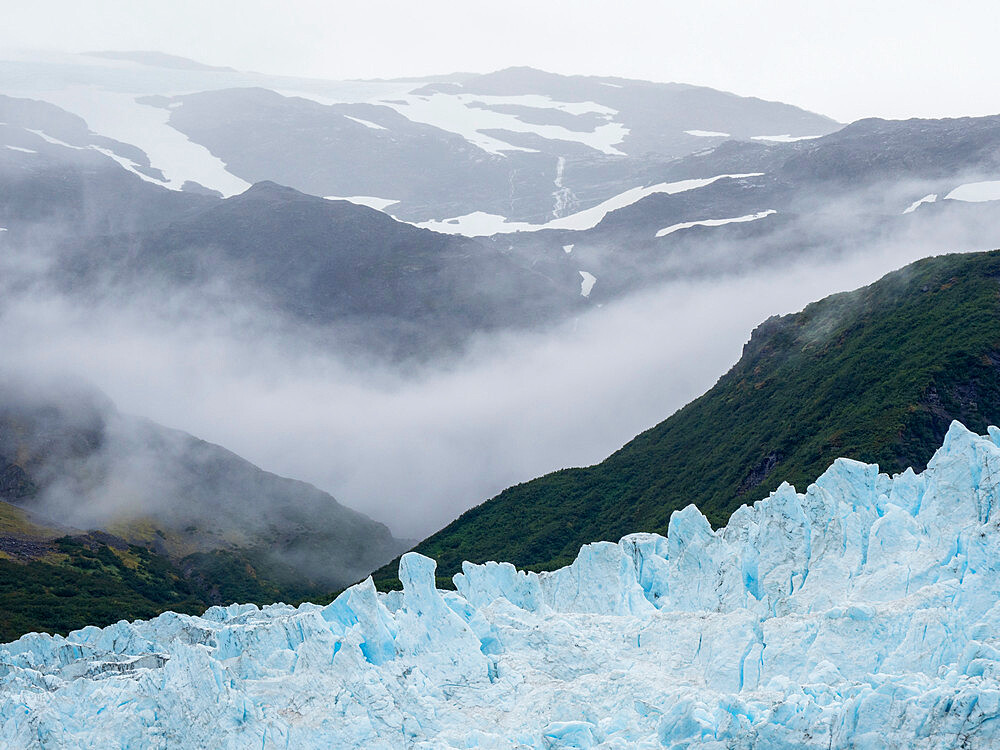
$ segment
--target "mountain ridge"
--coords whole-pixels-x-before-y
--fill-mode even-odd
[[[111,597],[135,617],[149,616],[176,606],[188,611],[238,599],[266,602],[316,597],[349,584],[408,546],[380,523],[342,504],[312,485],[266,472],[224,448],[147,420],[119,413],[105,396],[86,386],[54,380],[26,385],[7,378],[0,388],[0,476],[17,480],[0,482],[0,602],[7,613],[0,617],[0,630],[10,635],[14,628],[67,630],[103,616]],[[113,592],[102,598],[101,586]]]
[[[665,530],[672,512],[694,501],[717,527],[739,506],[765,496],[781,481],[804,484],[835,454],[879,464],[884,472],[923,467],[954,418],[981,432],[1000,420],[1000,251],[932,257],[895,271],[869,286],[824,298],[793,314],[769,319],[755,329],[738,363],[705,393],[594,466],[561,470],[512,487],[467,512],[413,549],[439,560],[439,583],[445,584],[463,561],[509,560],[519,566],[542,570],[564,565],[581,543],[616,539],[631,532]],[[374,575],[380,588],[397,585],[392,562]]]

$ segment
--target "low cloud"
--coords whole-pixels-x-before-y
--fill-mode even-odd
[[[595,463],[711,386],[737,359],[753,327],[770,315],[796,311],[814,299],[864,284],[909,261],[944,250],[942,239],[905,237],[828,262],[813,259],[738,276],[669,284],[602,306],[543,332],[482,336],[461,357],[421,365],[387,366],[338,352],[282,327],[267,325],[250,309],[237,316],[199,305],[198,296],[172,301],[170,316],[148,300],[122,300],[83,309],[78,302],[36,286],[6,293],[0,336],[8,367],[24,373],[61,372],[83,377],[105,391],[122,411],[142,415],[227,447],[269,471],[312,482],[350,506],[388,524],[396,535],[421,538],[508,486],[562,467]]]

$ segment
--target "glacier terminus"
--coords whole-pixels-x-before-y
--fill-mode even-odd
[[[212,607],[200,617],[168,613],[151,620],[84,628],[64,637],[33,633],[0,647],[0,746],[12,748],[635,748],[987,748],[1000,746],[1000,429],[980,437],[954,422],[925,472],[886,476],[875,466],[840,458],[802,494],[786,483],[765,500],[741,508],[717,531],[693,505],[673,515],[666,538],[646,532],[584,546],[573,564],[551,573],[523,572],[506,563],[465,564],[452,592],[435,588],[434,561],[411,552],[400,560],[401,592],[378,593],[369,579],[346,590],[330,604]]]

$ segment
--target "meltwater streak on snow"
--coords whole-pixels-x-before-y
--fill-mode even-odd
[[[488,130],[505,130],[513,132],[534,134],[546,139],[580,143],[608,155],[625,155],[615,147],[629,134],[629,129],[620,123],[610,121],[590,131],[575,131],[561,126],[536,124],[523,121],[514,115],[469,105],[482,104],[487,106],[510,104],[539,109],[553,109],[576,115],[591,113],[601,114],[610,119],[617,111],[592,102],[572,103],[558,102],[541,95],[508,96],[458,95],[436,93],[430,96],[408,95],[398,100],[384,100],[376,103],[393,108],[411,121],[426,124],[460,135],[474,145],[490,154],[501,156],[510,151],[534,152],[537,150],[516,146],[482,132]]]
[[[673,194],[703,187],[721,179],[736,179],[759,176],[763,173],[717,175],[710,178],[699,178],[630,189],[588,209],[541,224],[533,224],[525,222],[510,222],[503,216],[481,212],[477,212],[449,219],[420,222],[416,226],[447,234],[460,234],[471,237],[526,231],[537,231],[551,229],[582,231],[595,227],[611,212],[632,204],[650,195],[659,193]]]
[[[572,190],[564,184],[563,180],[566,160],[564,156],[558,156],[556,164],[556,172],[554,180],[554,185],[556,189],[552,194],[554,201],[552,216],[554,218],[559,218],[564,215],[575,199],[575,196]]]
[[[903,212],[904,215],[914,212],[920,205],[927,203],[934,203],[937,199],[937,194],[929,194],[915,201],[907,208]]]
[[[382,211],[392,205],[399,203],[399,200],[381,198],[372,196],[352,196],[348,197],[332,196],[324,196],[324,200],[330,200],[334,201],[339,200],[365,206]]]
[[[400,562],[401,593],[377,594],[370,579],[351,587],[329,605],[212,607],[201,617],[167,613],[149,621],[84,628],[65,637],[31,634],[0,648],[0,744],[21,748],[137,747],[300,748],[676,748],[737,749],[992,748],[1000,737],[1000,429],[980,438],[955,422],[924,474],[879,475],[878,467],[840,458],[801,495],[785,483],[767,499],[736,511],[725,528],[715,532],[694,505],[672,515],[667,537],[640,533],[584,546],[572,565],[550,573],[522,573],[507,563],[468,564],[454,578],[457,591],[436,590],[434,561],[410,552]]]
[[[945,200],[956,200],[966,202],[985,202],[989,201],[1000,200],[1000,181],[983,181],[979,182],[969,183],[958,186],[945,196]]]
[[[584,271],[578,271],[582,279],[581,284],[581,289],[580,294],[584,297],[589,297],[592,290],[597,280],[591,273]]]
[[[700,220],[678,223],[662,229],[656,232],[655,237],[659,238],[673,233],[677,231],[698,226],[714,227],[734,223],[743,223],[757,220],[768,216],[777,213],[774,209],[770,209],[764,211],[738,217],[723,219]]]
[[[166,187],[179,190],[185,181],[191,181],[220,192],[226,197],[244,192],[251,185],[227,171],[224,163],[203,146],[196,144],[168,124],[169,110],[137,103],[133,95],[104,90],[94,87],[44,92],[36,97],[53,103],[83,118],[91,130],[104,136],[134,145],[146,153],[152,166],[161,170],[167,178]]]

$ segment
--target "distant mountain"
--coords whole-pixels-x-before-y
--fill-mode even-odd
[[[794,315],[771,318],[754,330],[740,360],[712,389],[595,466],[563,470],[511,488],[471,510],[414,548],[437,559],[439,580],[444,585],[463,561],[509,560],[522,567],[549,569],[571,562],[582,543],[615,539],[638,530],[665,533],[671,513],[693,503],[718,527],[739,506],[763,498],[785,480],[801,489],[838,455],[878,464],[884,473],[923,468],[955,418],[980,433],[1000,418],[1000,250],[987,253],[943,256],[916,262],[863,289],[822,299]],[[375,574],[381,586],[395,585],[396,562]]]
[[[787,105],[682,84],[657,84],[626,79],[555,75],[528,68],[513,68],[492,74],[429,82],[406,93],[356,102],[328,104],[261,88],[243,88],[138,99],[143,103],[169,109],[169,124],[222,160],[230,172],[248,181],[273,180],[319,196],[376,196],[390,202],[392,214],[411,220],[444,219],[477,212],[537,223],[584,209],[624,191],[646,184],[652,174],[671,161],[732,138],[819,136],[841,127],[831,119]]]
[[[529,326],[539,321],[555,320],[587,303],[579,294],[579,278],[570,266],[534,265],[503,252],[501,248],[468,238],[443,235],[398,222],[383,213],[345,201],[329,201],[265,181],[230,199],[176,205],[173,221],[113,234],[71,235],[59,244],[59,260],[51,275],[63,289],[86,298],[96,291],[142,295],[157,288],[203,290],[234,310],[257,309],[262,324],[279,325],[283,319],[317,333],[317,338],[393,356],[417,356],[458,347],[474,332]],[[11,242],[17,242],[21,235],[12,231]]]
[[[1000,245],[1000,216],[995,209],[1000,198],[1000,116],[908,121],[862,120],[824,137],[788,143],[726,142],[703,153],[678,159],[658,172],[659,185],[581,228],[551,224],[537,231],[498,235],[491,241],[523,257],[565,258],[597,278],[590,301],[602,302],[626,292],[680,277],[728,275],[811,258],[848,257],[894,243],[925,246],[928,253],[951,247],[985,249]]]
[[[813,137],[835,131],[839,123],[790,105],[681,84],[664,84],[613,77],[562,76],[528,68],[512,68],[484,75],[448,74],[412,79],[349,81],[301,79],[220,69],[158,52],[98,52],[76,60],[73,56],[26,58],[0,62],[0,93],[50,102],[83,117],[94,131],[124,141],[145,152],[175,190],[190,182],[231,196],[254,182],[275,181],[318,196],[374,197],[392,204],[392,213],[411,221],[442,220],[479,211],[536,223],[589,207],[626,190],[646,184],[658,166],[730,139]]]
[[[249,598],[264,602],[315,596],[356,581],[405,547],[385,526],[339,504],[333,497],[308,484],[270,474],[220,447],[145,420],[120,414],[106,398],[89,388],[63,382],[43,383],[6,379],[0,387],[0,551],[21,564],[66,562],[67,546],[128,551],[131,545],[146,551],[130,553],[160,567],[164,579],[154,584],[173,586],[195,605]],[[17,595],[17,567],[5,566],[0,573],[16,577],[3,584],[11,596]],[[77,541],[57,541],[67,535]]]
[[[211,66],[183,57],[156,51],[96,51],[83,54],[91,57],[134,62],[144,65],[183,70],[213,71],[226,72],[235,72],[235,68],[224,66]]]
[[[349,196],[351,201],[327,200],[267,181],[225,199],[191,182],[174,191],[142,151],[91,133],[81,119],[47,103],[1,97],[0,110],[0,224],[6,255],[50,258],[48,280],[89,304],[109,299],[165,296],[168,309],[176,292],[186,290],[223,310],[246,312],[265,325],[290,325],[326,346],[373,352],[395,358],[428,357],[460,349],[478,332],[542,327],[644,288],[691,277],[724,276],[837,254],[847,258],[890,243],[922,243],[930,253],[944,247],[985,248],[1000,244],[1000,217],[989,194],[971,201],[965,187],[1000,185],[1000,117],[898,121],[864,120],[819,138],[789,142],[727,141],[682,158],[640,160],[647,173],[640,185],[596,206],[534,224],[483,214],[429,223],[432,233],[357,203],[386,207],[372,196]],[[469,158],[466,175],[479,189],[419,162],[409,167],[410,146],[399,151],[400,167],[384,170],[383,179],[430,196],[437,188],[420,180],[442,180],[464,198],[509,182],[509,174],[493,171],[511,156],[486,157],[460,135],[451,134]],[[283,122],[288,104],[327,118],[329,107],[259,89],[206,93],[204,101],[227,98],[234,113],[246,105],[263,119],[261,126],[235,128],[251,139]],[[349,119],[377,115],[346,104],[337,130],[326,130],[332,144],[377,130]],[[379,158],[386,150],[361,138],[349,152],[353,159]],[[288,174],[328,168],[312,154]],[[436,140],[415,125],[431,141],[413,148],[430,153]],[[604,83],[585,79],[585,91]],[[347,162],[339,173],[357,173]],[[404,117],[387,109],[390,120]]]

